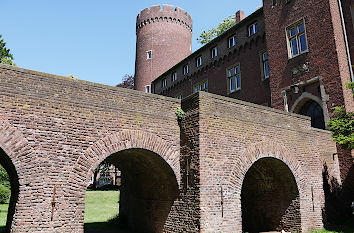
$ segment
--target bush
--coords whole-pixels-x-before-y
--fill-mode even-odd
[[[10,189],[8,187],[1,185],[0,186],[0,204],[10,203],[9,202],[9,201],[11,193]]]

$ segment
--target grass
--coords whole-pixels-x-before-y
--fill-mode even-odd
[[[85,214],[85,223],[91,223],[106,222],[114,218],[118,215],[119,209],[119,191],[86,191]]]
[[[7,217],[8,208],[8,204],[0,204],[0,232],[5,232],[5,229]]]

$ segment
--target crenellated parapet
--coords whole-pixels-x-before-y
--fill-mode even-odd
[[[169,22],[179,24],[183,26],[184,26],[191,31],[192,31],[192,19],[190,15],[184,10],[178,7],[177,7],[170,5],[162,5],[162,8],[160,5],[156,5],[150,7],[143,10],[137,15],[137,19],[136,23],[137,31],[144,26],[151,23],[158,22]]]

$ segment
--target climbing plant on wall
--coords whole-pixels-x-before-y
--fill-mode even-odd
[[[333,109],[333,113],[335,116],[335,118],[333,118],[328,122],[329,130],[332,131],[332,134],[334,141],[338,143],[342,148],[350,150],[354,149],[354,113],[352,112],[347,112],[344,106],[340,106],[338,107],[334,107]],[[350,82],[345,86],[349,89],[354,89],[354,82]],[[354,95],[353,93],[353,97],[354,99]]]

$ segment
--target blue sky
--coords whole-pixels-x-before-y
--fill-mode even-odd
[[[227,0],[212,1],[208,0],[173,0],[169,1],[141,0],[132,0],[128,1],[118,0],[1,0],[1,8],[0,32],[12,53],[18,66],[29,69],[65,76],[72,74],[81,79],[111,85],[115,85],[121,82],[121,78],[126,74],[134,74],[135,52],[135,43],[136,39],[135,30],[136,16],[143,9],[152,5],[169,4],[183,8],[193,17],[193,38],[192,45],[194,51],[201,46],[196,39],[202,31],[216,26],[224,18],[235,13],[239,9],[245,10],[246,16],[262,5],[262,0],[243,1]]]

